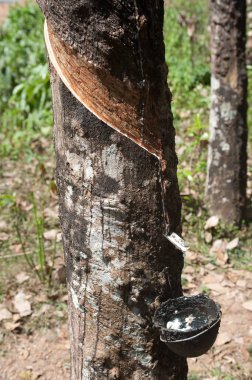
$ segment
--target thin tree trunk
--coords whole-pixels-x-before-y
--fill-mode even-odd
[[[142,139],[134,139],[125,126],[123,135],[107,105],[108,99],[104,97],[104,111],[97,98],[97,108],[93,99],[88,99],[98,118],[72,95],[79,84],[75,82],[76,88],[64,77],[69,89],[63,83],[52,66],[51,77],[53,97],[57,181],[69,296],[69,318],[71,345],[71,380],[119,379],[124,380],[150,380],[186,379],[187,368],[185,360],[171,353],[159,338],[159,333],[153,326],[153,315],[160,302],[182,294],[180,279],[183,262],[182,254],[173,247],[164,236],[166,229],[180,233],[180,200],[176,175],[177,161],[174,148],[174,132],[170,107],[170,95],[167,87],[162,30],[163,14],[163,1],[133,1],[95,2],[79,1],[71,2],[60,0],[47,2],[40,0],[39,4],[46,16],[51,32],[78,55],[91,65],[86,76],[79,79],[86,85],[95,69],[99,66],[99,74],[105,82],[109,77],[107,88],[112,98],[110,106],[114,107],[113,99],[117,96],[118,86],[127,81],[140,90],[140,104],[146,105],[146,91],[141,89],[148,87],[148,106],[144,108],[143,121],[153,119]],[[153,145],[149,137],[153,128],[161,131],[162,144],[155,144],[156,135],[153,131]],[[121,106],[131,103],[123,91]],[[143,35],[139,38],[140,21],[144,28]],[[163,154],[150,154],[152,147]],[[78,93],[78,97],[82,102],[82,94]],[[95,74],[91,81],[96,83]],[[105,124],[99,119],[108,120]]]
[[[246,151],[247,141],[247,126],[246,122],[247,106],[246,100],[247,90],[246,61],[245,55],[246,37],[246,0],[211,0],[211,45],[212,67],[211,92],[210,133],[207,185],[206,190],[211,213],[217,215],[223,220],[229,222],[240,222],[244,215],[246,199],[246,165],[247,155]]]
[[[252,65],[252,0],[247,0],[247,36],[246,53],[247,63],[250,65]]]

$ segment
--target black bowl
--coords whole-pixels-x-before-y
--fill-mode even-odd
[[[162,304],[156,311],[154,318],[154,322],[155,326],[161,329],[160,339],[168,346],[170,350],[183,357],[194,357],[199,356],[205,353],[211,348],[215,341],[218,333],[221,317],[221,313],[220,306],[217,304],[207,296],[202,294],[189,297],[181,297],[174,299],[170,299]]]

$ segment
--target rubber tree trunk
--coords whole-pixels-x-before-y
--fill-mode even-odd
[[[117,379],[126,380],[151,380],[186,379],[187,367],[185,359],[172,354],[159,338],[159,332],[153,327],[153,314],[161,301],[182,295],[180,279],[183,262],[182,254],[172,246],[164,236],[164,209],[167,210],[170,231],[180,232],[180,201],[176,173],[177,160],[174,145],[174,132],[170,107],[171,98],[167,86],[162,29],[163,19],[163,1],[151,1],[78,1],[72,2],[60,0],[43,1],[39,1],[53,35],[90,64],[88,74],[78,79],[85,85],[90,82],[91,70],[98,67],[107,85],[111,98],[123,81],[129,81],[132,85],[140,88],[148,86],[148,103],[158,123],[151,125],[154,129],[161,125],[163,158],[167,164],[162,166],[159,158],[142,147],[145,143],[141,139],[138,144],[108,125],[114,116],[109,114],[109,109],[99,111],[102,119],[108,117],[108,123],[104,123],[73,96],[73,88],[64,85],[52,64],[51,79],[53,97],[56,171],[69,297],[69,319],[71,346],[71,380]],[[140,38],[140,26],[144,26],[144,32]],[[108,99],[104,97],[104,108]]]
[[[247,141],[247,125],[246,121],[247,111],[246,97],[247,93],[247,83],[245,49],[246,45],[246,0],[211,0],[211,62],[212,67],[211,90],[210,135],[207,182],[206,192],[211,213],[218,216],[226,222],[240,222],[244,215],[246,199],[246,167],[247,155],[246,151]]]

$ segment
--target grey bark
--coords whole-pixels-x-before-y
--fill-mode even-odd
[[[168,212],[170,230],[180,233],[180,200],[176,175],[177,160],[174,145],[174,132],[170,107],[170,95],[167,87],[162,30],[163,1],[150,2],[138,1],[138,8],[147,21],[147,27],[142,38],[143,71],[151,89],[150,98],[154,114],[160,114],[163,131],[163,147],[168,164],[164,174],[165,194],[162,189],[160,179],[160,163],[158,159],[127,138],[103,123],[74,98],[51,66],[51,79],[53,96],[56,172],[69,297],[69,322],[71,345],[71,380],[119,379],[124,380],[181,380],[187,377],[186,360],[171,353],[159,338],[159,332],[153,327],[153,314],[161,301],[182,295],[180,278],[183,265],[183,255],[173,247],[164,236],[163,201]],[[73,5],[66,1],[39,1],[40,6],[58,35],[70,46],[74,46],[78,53],[89,58],[116,77],[123,80],[126,75],[134,84],[142,81],[142,71],[139,65],[139,49],[134,18],[136,1],[99,2],[75,1]],[[122,20],[119,36],[115,34],[114,24],[118,17]],[[124,22],[125,10],[131,23]],[[123,60],[117,60],[123,53]]]
[[[244,216],[246,201],[246,168],[247,154],[246,150],[247,142],[247,105],[246,101],[247,91],[247,83],[245,49],[246,43],[246,0],[211,0],[211,55],[212,67],[211,90],[210,135],[208,162],[207,184],[206,191],[211,213],[217,215],[226,222],[240,222]]]

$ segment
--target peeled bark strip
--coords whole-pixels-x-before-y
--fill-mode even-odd
[[[87,108],[101,120],[132,140],[151,153],[162,159],[163,155],[159,128],[156,128],[148,134],[146,128],[143,128],[143,123],[146,125],[153,121],[142,118],[142,89],[134,88],[131,83],[125,83],[115,78],[107,72],[97,68],[93,64],[88,62],[77,55],[55,34],[52,28],[45,23],[45,39],[50,59],[64,83],[76,98]]]
[[[244,214],[246,199],[246,168],[247,154],[246,150],[247,142],[247,125],[246,121],[247,111],[246,97],[247,93],[247,82],[245,53],[246,37],[246,0],[211,0],[211,40],[212,68],[211,90],[210,137],[208,164],[207,195],[211,212],[227,222],[240,222]]]
[[[180,201],[176,173],[177,160],[174,147],[174,132],[170,107],[170,94],[167,87],[162,30],[163,1],[74,1],[51,1],[39,1],[56,38],[69,49],[73,49],[88,62],[104,73],[104,80],[108,79],[106,90],[109,94],[111,80],[122,82],[125,77],[137,88],[141,83],[148,87],[148,98],[142,97],[142,120],[153,118],[153,124],[149,126],[143,123],[142,128],[155,128],[161,131],[162,152],[166,165],[162,166],[163,190],[160,179],[160,159],[143,148],[141,142],[137,143],[110,127],[111,122],[104,123],[73,96],[74,91],[64,85],[52,65],[51,76],[53,96],[57,181],[69,296],[69,316],[71,347],[71,380],[100,380],[107,379],[130,380],[186,380],[187,367],[186,361],[172,353],[159,338],[159,332],[153,326],[153,315],[160,302],[182,294],[180,279],[183,262],[182,254],[173,247],[164,236],[164,207],[168,214],[170,229],[179,233],[181,229],[180,220]],[[145,26],[143,36],[139,30],[140,19]],[[91,79],[88,74],[82,78],[83,86]]]

